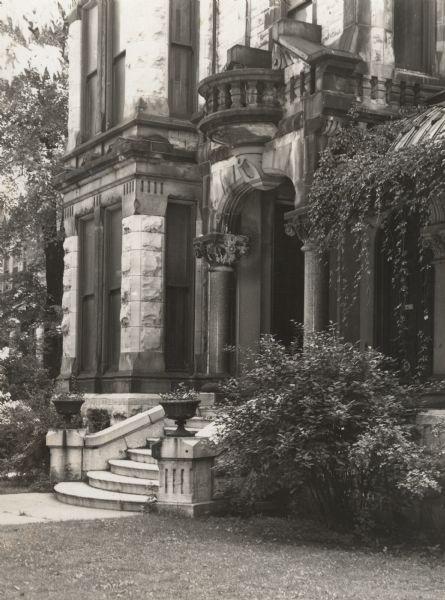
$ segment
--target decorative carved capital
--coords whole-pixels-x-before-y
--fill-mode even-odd
[[[310,235],[310,225],[308,216],[306,210],[297,209],[286,214],[284,228],[285,228],[285,232],[288,236],[293,237],[297,236],[300,240],[304,243],[308,242]]]
[[[435,261],[440,261],[445,260],[445,223],[440,224],[424,228],[422,231],[423,242],[425,246],[432,249]]]
[[[248,252],[249,248],[249,237],[240,235],[219,233],[212,233],[196,238],[193,243],[196,257],[202,258],[213,268],[220,266],[232,267],[238,260]]]

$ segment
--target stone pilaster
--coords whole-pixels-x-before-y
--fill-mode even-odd
[[[137,214],[125,217],[122,222],[123,230],[122,260],[121,307],[121,345],[120,370],[132,374],[147,374],[164,370],[163,340],[164,286],[163,274],[165,217],[160,215],[154,216]]]
[[[304,252],[305,258],[304,295],[304,328],[306,333],[322,330],[328,324],[329,314],[329,271],[327,258],[319,249],[316,243],[311,239],[310,232],[310,226],[306,212],[300,208],[287,214],[289,215],[285,224],[285,230],[288,235],[293,236],[297,235],[303,243],[302,251]]]
[[[69,379],[74,373],[77,350],[79,302],[79,238],[76,234],[66,238],[64,242],[64,265],[63,286],[64,290],[62,302],[63,319],[61,328],[63,336],[63,348],[61,374],[61,379]]]
[[[445,223],[440,223],[423,229],[422,234],[424,243],[433,250],[434,276],[434,334],[433,357],[433,376],[445,378],[445,313],[444,309],[445,303]]]
[[[228,354],[225,349],[230,342],[231,299],[230,295],[233,273],[235,264],[248,250],[248,237],[239,235],[218,233],[212,233],[195,239],[194,244],[196,257],[207,261],[209,272],[208,315],[208,343],[207,348],[208,358],[207,365],[208,373],[212,375],[222,375],[228,373]]]

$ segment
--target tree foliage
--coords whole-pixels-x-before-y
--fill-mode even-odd
[[[311,234],[322,250],[336,250],[338,258],[338,280],[340,284],[340,295],[347,315],[347,305],[357,297],[363,272],[369,270],[368,230],[371,224],[381,227],[384,233],[384,250],[392,269],[392,284],[399,297],[394,309],[398,330],[398,352],[401,365],[406,357],[407,336],[412,334],[408,329],[405,310],[409,294],[408,236],[414,222],[417,232],[417,269],[424,277],[431,268],[431,258],[419,233],[429,222],[431,204],[443,196],[445,189],[444,165],[445,161],[445,140],[428,141],[394,151],[393,146],[399,135],[413,126],[412,119],[406,118],[385,123],[371,128],[360,125],[354,119],[330,139],[326,149],[321,155],[309,196],[309,218],[312,227]],[[342,271],[346,252],[357,256],[354,280],[348,289],[347,279]],[[430,319],[426,291],[422,300],[425,319]],[[419,372],[426,362],[425,357],[418,356]],[[431,342],[427,340],[419,340],[424,351]]]
[[[241,375],[226,384],[223,412],[219,419],[220,439],[225,451],[220,461],[244,506],[278,492],[295,503],[309,500],[329,523],[350,528],[390,528],[399,523],[405,509],[418,499],[440,491],[438,460],[428,450],[417,443],[418,434],[414,425],[415,403],[420,387],[400,385],[396,373],[388,368],[388,359],[373,350],[362,352],[352,344],[345,343],[332,332],[307,334],[304,349],[295,343],[289,351],[271,336],[262,337],[259,349],[248,353]]]
[[[13,316],[20,322],[23,316],[23,304],[16,301],[15,294],[28,297],[27,303],[33,307],[32,316],[34,322],[44,323],[48,332],[45,356],[45,365],[53,376],[57,375],[60,351],[56,326],[60,318],[60,306],[62,298],[63,258],[63,229],[61,225],[61,196],[54,185],[56,176],[61,170],[61,159],[64,152],[67,128],[67,86],[66,63],[61,62],[64,68],[60,72],[51,76],[46,70],[26,69],[10,81],[0,80],[0,180],[0,247],[3,258],[11,256],[20,257],[25,263],[25,269],[31,276],[15,279],[11,292],[0,298],[0,321],[3,327],[7,326],[6,320]],[[39,44],[58,44],[63,56],[66,33],[66,26],[58,24],[55,29],[46,28],[39,32]],[[17,315],[11,315],[13,306],[18,306]],[[42,295],[42,283],[45,291]]]

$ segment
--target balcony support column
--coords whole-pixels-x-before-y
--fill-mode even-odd
[[[285,228],[287,234],[291,237],[297,235],[304,244],[302,250],[305,256],[304,295],[304,329],[305,335],[309,333],[322,330],[327,326],[329,318],[329,274],[328,259],[325,253],[321,252],[316,242],[311,238],[309,221],[305,207],[287,213]]]
[[[226,347],[231,343],[231,294],[233,282],[235,264],[248,250],[248,240],[246,236],[218,233],[212,233],[194,239],[195,256],[206,261],[208,265],[208,320],[207,343],[207,371],[209,375],[223,376],[229,372],[229,357]]]

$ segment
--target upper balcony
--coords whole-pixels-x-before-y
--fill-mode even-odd
[[[200,94],[205,100],[204,115],[198,126],[201,132],[213,141],[231,147],[262,144],[273,138],[277,130],[277,126],[283,115],[280,99],[283,93],[284,85],[283,71],[269,68],[257,68],[238,68],[213,75],[203,80],[198,89]]]

